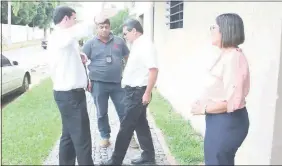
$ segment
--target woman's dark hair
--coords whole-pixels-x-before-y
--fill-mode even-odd
[[[141,24],[138,20],[134,19],[128,19],[128,21],[127,19],[123,25],[124,28],[126,26],[128,31],[130,32],[130,30],[131,32],[134,27],[138,33],[139,32],[143,34],[143,28]]]
[[[244,26],[242,18],[237,14],[231,13],[220,14],[216,19],[216,23],[218,24],[220,33],[221,33],[222,37],[222,46],[223,48],[232,47],[237,47],[245,41]]]
[[[53,15],[53,21],[55,25],[60,23],[66,15],[67,16],[70,18],[73,14],[74,13],[76,13],[75,10],[67,6],[59,6],[55,8]]]

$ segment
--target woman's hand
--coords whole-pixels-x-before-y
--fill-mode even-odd
[[[192,104],[191,114],[192,113],[194,115],[204,115],[205,113],[205,106],[198,101],[196,101],[196,102]]]

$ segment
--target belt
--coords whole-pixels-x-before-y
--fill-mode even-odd
[[[78,89],[73,89],[69,91],[78,92],[85,91],[84,88],[76,88]]]
[[[134,89],[138,90],[145,89],[148,87],[146,86],[139,86],[133,87],[126,85],[125,88],[128,89]]]

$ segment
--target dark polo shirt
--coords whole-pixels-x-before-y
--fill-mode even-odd
[[[102,42],[97,36],[87,41],[83,47],[83,51],[91,61],[91,62],[88,67],[89,71],[89,76],[90,80],[106,82],[120,83],[121,82],[123,66],[123,62],[122,61],[124,57],[129,55],[129,50],[126,44],[122,38],[115,36],[112,34],[110,34],[110,38],[108,42],[106,43]],[[111,56],[111,63],[107,62],[107,57]]]

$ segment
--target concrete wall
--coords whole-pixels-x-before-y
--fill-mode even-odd
[[[14,43],[21,42],[29,40],[38,39],[43,39],[44,37],[44,32],[42,29],[36,28],[32,28],[25,26],[15,25],[11,25],[11,42]],[[1,26],[2,34],[7,40],[8,37],[8,32],[9,28],[8,24],[2,24]]]
[[[191,103],[200,95],[205,86],[205,80],[206,68],[210,66],[218,54],[218,50],[210,46],[209,26],[213,24],[217,15],[227,12],[236,12],[242,17],[245,27],[246,40],[244,44],[240,46],[244,51],[249,62],[251,75],[251,88],[250,93],[247,99],[247,107],[249,112],[250,122],[250,130],[247,138],[242,146],[239,150],[236,159],[236,164],[263,164],[278,163],[282,164],[282,157],[277,157],[278,152],[282,153],[281,146],[281,139],[279,141],[276,136],[280,133],[281,138],[281,130],[278,132],[277,122],[282,120],[282,117],[277,117],[278,107],[276,100],[280,99],[278,95],[278,80],[281,51],[282,2],[184,2],[184,21],[183,28],[170,30],[166,25],[165,11],[166,7],[165,2],[155,2],[154,25],[153,31],[155,44],[159,55],[160,69],[160,73],[157,85],[161,92],[185,118],[190,119],[194,127],[203,134],[205,129],[204,117],[192,117],[189,112]],[[144,12],[145,35],[147,33],[146,29],[152,29],[153,26],[146,25],[146,20],[150,12],[147,11],[147,7]]]

